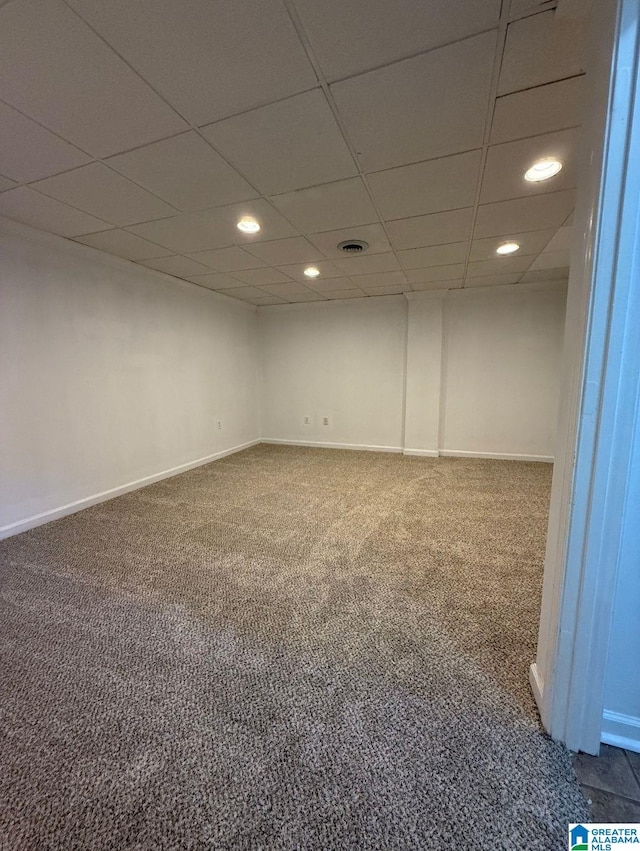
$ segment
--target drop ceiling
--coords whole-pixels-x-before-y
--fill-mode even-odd
[[[575,160],[584,90],[584,3],[558,0],[219,0],[0,0],[0,214],[255,305],[368,297],[413,291],[566,279],[576,176]],[[523,173],[536,158],[559,156],[565,168],[547,183],[525,183]],[[370,246],[360,257],[345,256],[336,246],[345,239],[364,239]],[[242,216],[252,216],[262,224],[258,235],[242,234],[235,225]],[[494,249],[508,238],[521,243],[517,255],[498,257]],[[311,263],[321,271],[315,280],[304,278],[303,268]]]

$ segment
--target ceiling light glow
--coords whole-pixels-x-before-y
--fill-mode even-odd
[[[250,217],[242,217],[237,224],[237,228],[243,232],[251,234],[256,233],[260,231],[260,225],[254,218]]]
[[[511,241],[512,242],[506,242],[502,244],[496,249],[496,253],[500,255],[505,255],[512,254],[518,251],[520,247],[519,243]]]
[[[534,162],[530,168],[525,173],[524,178],[529,182],[540,182],[551,178],[558,174],[563,167],[562,162],[552,157],[547,157]]]
[[[307,267],[304,271],[304,276],[311,278],[317,278],[320,274],[319,268],[313,267]]]

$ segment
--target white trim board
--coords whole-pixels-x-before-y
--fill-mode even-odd
[[[482,452],[459,450],[441,449],[438,454],[443,457],[460,457],[479,458],[501,460],[524,461],[531,461],[549,463],[553,463],[554,459],[553,456],[541,455],[535,455],[508,453]]]
[[[540,670],[535,662],[530,665],[529,672],[529,682],[536,702],[539,707],[543,706],[544,688],[544,682]],[[543,726],[545,723],[545,719],[543,718]]]
[[[138,489],[142,488],[161,480],[169,478],[197,467],[202,466],[260,443],[260,439],[257,439],[169,469],[104,491],[7,525],[0,528],[0,540],[7,538],[80,511],[84,509]]]
[[[640,163],[634,154],[640,144],[640,97],[636,83],[640,76],[640,0],[592,5],[596,53],[593,49],[592,103],[584,123],[582,161],[575,217],[576,240],[572,251],[557,456],[552,491],[537,660],[544,677],[543,703],[539,707],[547,732],[573,750],[597,755],[602,736],[605,687],[619,565],[624,564],[624,525],[626,521],[626,497],[633,454],[632,436],[640,390],[637,379],[640,357],[633,319],[638,316],[637,264],[640,227]]]
[[[640,718],[634,717],[611,711],[605,710],[603,714],[601,741],[606,744],[640,753]]]
[[[506,455],[494,453],[480,453],[449,450],[403,449],[402,447],[291,440],[270,438],[262,438],[247,442],[213,454],[101,492],[0,527],[0,540],[13,536],[69,515],[76,513],[94,505],[142,488],[161,480],[171,477],[259,444],[302,446],[313,448],[346,449],[350,450],[392,453],[418,457],[457,457],[486,458],[502,460],[553,462],[553,458],[544,456]]]
[[[366,445],[345,443],[306,441],[292,439],[262,438],[261,442],[266,444],[300,446],[337,449],[347,449],[365,451],[400,453],[406,456],[425,457],[464,457],[484,459],[553,463],[553,456],[508,454],[488,452],[477,452],[458,450],[417,449],[389,446]]]
[[[367,445],[344,443],[340,443],[309,441],[294,440],[270,438],[262,438],[260,442],[266,444],[279,445],[302,446],[314,448],[345,449],[351,450],[381,452],[394,453],[403,453],[402,447]]]

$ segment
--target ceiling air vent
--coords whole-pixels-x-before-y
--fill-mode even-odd
[[[337,248],[348,254],[358,254],[363,252],[369,247],[367,242],[353,239],[354,240],[346,240],[339,243]]]

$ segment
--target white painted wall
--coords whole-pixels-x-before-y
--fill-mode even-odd
[[[264,439],[317,444],[355,445],[362,447],[402,450],[405,347],[407,316],[407,303],[403,295],[380,298],[306,304],[259,310],[263,390],[262,397],[262,435]],[[329,417],[329,426],[323,426],[323,417]],[[310,425],[304,423],[305,415],[311,419]]]
[[[408,323],[406,381],[405,453],[415,455],[438,455],[440,444],[440,413],[444,302],[447,291],[438,291],[431,293],[410,294]]]
[[[498,287],[485,290],[452,291],[446,302],[445,319],[443,425],[443,450],[447,452],[524,456],[552,459],[558,408],[558,371],[562,348],[566,287],[558,285],[538,288]]]
[[[411,454],[435,455],[444,453],[551,460],[558,401],[558,368],[562,344],[566,287],[557,283],[408,294],[409,299],[394,297],[260,309],[261,355],[263,366],[263,438],[288,442],[391,448]],[[322,417],[329,416],[330,426],[322,426]],[[304,425],[304,415],[311,416],[311,425]]]
[[[69,512],[61,508],[71,503],[88,504],[103,492],[123,488],[258,439],[257,368],[257,322],[255,309],[198,287],[6,220],[0,220],[0,253],[3,257],[0,284],[0,433],[2,437],[0,480],[0,534],[9,534],[44,520]],[[222,431],[216,429],[216,419],[222,419]]]
[[[254,442],[260,439],[435,454],[450,447],[459,452],[546,456],[550,453],[544,437],[552,430],[557,391],[554,366],[563,312],[562,290],[553,285],[492,288],[276,307],[257,310],[198,287],[7,220],[0,220],[2,263],[0,330],[1,456],[0,535],[11,534]]]

